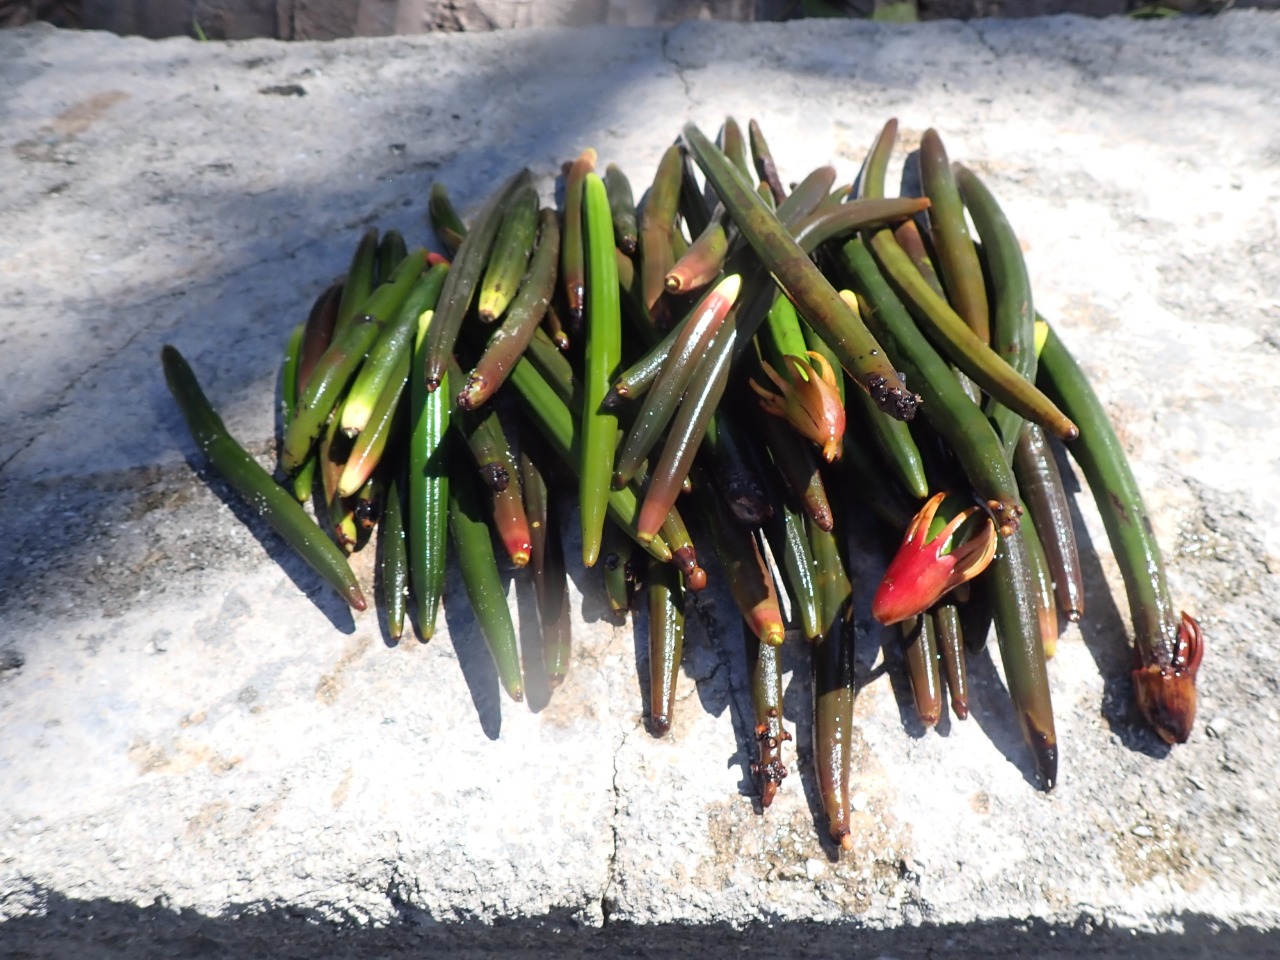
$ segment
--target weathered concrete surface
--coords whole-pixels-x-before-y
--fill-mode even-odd
[[[714,952],[861,949],[911,956],[949,948],[971,955],[1104,951],[1194,956],[1215,933],[1226,951],[1265,955],[1280,917],[1280,824],[1275,799],[1280,470],[1280,246],[1280,16],[1240,12],[1210,20],[1148,24],[1070,19],[893,28],[852,22],[378,39],[321,44],[153,42],[31,28],[0,35],[0,397],[7,424],[0,448],[0,912],[0,947],[44,957],[105,943],[122,954],[304,955],[318,924],[349,923],[341,948],[354,956],[431,944],[459,951],[614,948],[639,941]],[[232,431],[266,457],[275,431],[275,369],[284,337],[369,223],[423,237],[424,197],[437,178],[467,207],[520,163],[531,167],[548,197],[559,163],[590,144],[642,183],[686,118],[712,130],[726,114],[761,120],[787,177],[833,161],[847,179],[885,118],[899,116],[907,144],[934,124],[952,153],[986,173],[1024,239],[1039,304],[1087,367],[1126,441],[1153,512],[1177,602],[1201,618],[1211,647],[1201,678],[1201,719],[1189,744],[1169,751],[1135,721],[1128,704],[1125,603],[1105,538],[1087,497],[1079,500],[1091,560],[1088,620],[1064,636],[1051,671],[1063,756],[1061,786],[1049,796],[1034,790],[995,665],[979,657],[973,719],[925,735],[907,716],[900,665],[860,605],[856,850],[837,862],[819,839],[807,757],[808,687],[800,651],[789,649],[788,715],[801,755],[776,804],[761,817],[750,788],[747,699],[736,612],[719,592],[696,605],[674,735],[655,741],[642,726],[643,634],[607,622],[598,582],[575,570],[576,654],[568,683],[537,711],[504,701],[455,577],[446,596],[448,636],[389,647],[375,615],[353,616],[206,472],[161,381],[158,347],[172,341],[187,354]],[[747,937],[702,924],[774,924]],[[864,586],[881,560],[859,559]]]

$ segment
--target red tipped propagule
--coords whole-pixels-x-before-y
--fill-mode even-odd
[[[958,543],[952,542],[957,531],[979,508],[972,506],[960,511],[930,537],[939,509],[947,495],[939,492],[927,502],[913,519],[875,594],[872,605],[873,616],[882,624],[889,625],[922,613],[953,588],[981,573],[994,558],[996,547],[995,525],[988,516],[978,530]]]

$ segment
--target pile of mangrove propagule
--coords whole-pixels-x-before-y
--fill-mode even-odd
[[[1062,620],[1076,621],[1085,610],[1080,564],[1054,448],[1064,442],[1091,488],[1123,577],[1133,620],[1133,687],[1140,712],[1164,741],[1184,742],[1192,727],[1202,642],[1197,622],[1170,602],[1159,548],[1124,453],[1094,392],[1053,328],[1036,314],[1018,240],[992,195],[972,170],[950,160],[932,129],[905,162],[904,197],[885,196],[885,176],[897,122],[884,126],[852,187],[835,185],[835,169],[823,166],[787,190],[755,121],[746,133],[730,118],[714,144],[692,123],[665,153],[639,206],[624,172],[587,149],[564,168],[561,203],[544,207],[529,170],[514,173],[466,224],[437,183],[427,207],[440,250],[410,249],[397,231],[364,235],[344,276],[323,292],[289,339],[281,378],[284,428],[276,480],[231,439],[176,348],[163,348],[164,374],[200,449],[239,494],[357,611],[368,603],[346,557],[377,534],[379,599],[393,639],[411,622],[424,641],[435,633],[450,545],[503,688],[518,702],[525,691],[521,656],[498,565],[528,569],[541,622],[541,664],[553,690],[571,666],[571,618],[555,492],[576,484],[584,567],[601,567],[612,609],[624,613],[643,591],[650,629],[650,729],[669,730],[682,645],[684,597],[709,579],[698,559],[713,550],[745,622],[759,753],[753,768],[766,807],[786,774],[779,648],[790,625],[812,650],[816,773],[832,839],[848,848],[854,633],[843,509],[867,509],[900,544],[875,592],[871,613],[883,624],[899,624],[916,709],[924,725],[937,723],[946,697],[957,719],[969,713],[965,653],[982,649],[993,622],[1009,693],[1034,765],[1046,790],[1056,782],[1058,749],[1046,670]]]

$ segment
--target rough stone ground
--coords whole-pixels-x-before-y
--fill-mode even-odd
[[[855,22],[439,36],[314,43],[149,41],[31,27],[0,34],[0,402],[7,419],[0,456],[0,955],[390,955],[431,946],[462,954],[652,950],[797,956],[848,948],[898,956],[1278,955],[1280,832],[1275,790],[1280,471],[1280,246],[1280,16],[1240,11],[1208,21],[1043,20],[894,27]],[[1106,540],[1087,496],[1078,500],[1089,560],[1089,617],[1064,635],[1050,670],[1063,750],[1062,784],[1049,796],[1034,789],[994,661],[976,658],[974,717],[925,734],[909,717],[900,662],[860,601],[856,850],[839,860],[820,838],[808,744],[808,683],[800,651],[787,647],[792,776],[767,814],[757,811],[749,774],[749,707],[737,614],[721,590],[708,591],[693,610],[674,734],[657,741],[642,726],[643,625],[609,623],[598,581],[575,569],[576,651],[570,678],[552,701],[505,702],[454,575],[445,600],[448,635],[391,646],[374,614],[354,616],[204,468],[162,383],[157,352],[168,341],[185,351],[232,431],[267,461],[274,441],[276,364],[285,335],[371,223],[424,238],[424,197],[437,178],[468,208],[517,165],[528,164],[548,198],[559,163],[590,144],[642,184],[686,118],[712,131],[726,115],[761,120],[787,177],[832,161],[848,179],[880,124],[896,114],[908,146],[930,124],[990,181],[1024,239],[1038,300],[1094,379],[1131,453],[1168,559],[1174,599],[1201,619],[1210,642],[1192,742],[1170,751],[1139,725],[1128,704],[1125,602]],[[868,554],[857,562],[864,595],[884,561]]]

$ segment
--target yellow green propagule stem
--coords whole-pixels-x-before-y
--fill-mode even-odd
[[[621,356],[621,311],[612,221],[603,181],[592,172],[586,175],[583,206],[587,260],[585,372],[583,387],[583,431],[579,472],[579,493],[584,566],[592,567],[598,559],[612,476],[617,430],[617,415],[604,407],[604,400],[619,369]]]

